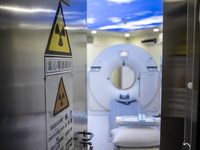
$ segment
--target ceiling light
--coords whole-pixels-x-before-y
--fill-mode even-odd
[[[96,34],[98,32],[96,30],[92,30],[91,33],[92,34]]]
[[[120,56],[123,57],[127,57],[128,56],[128,52],[126,51],[120,51]]]
[[[126,38],[130,37],[130,35],[131,34],[127,33],[125,35]]]
[[[153,30],[154,32],[158,32],[160,30],[158,28],[154,28]]]

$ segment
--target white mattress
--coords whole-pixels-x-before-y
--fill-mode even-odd
[[[111,133],[113,137],[113,144],[120,147],[133,148],[133,147],[136,148],[145,147],[143,148],[154,147],[158,147],[160,143],[160,132],[159,128],[155,127],[120,127],[112,130]]]

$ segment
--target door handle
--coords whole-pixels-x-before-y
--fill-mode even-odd
[[[193,83],[191,82],[190,81],[187,85],[188,89],[193,89]]]
[[[89,141],[93,138],[94,134],[90,132],[82,131],[84,132],[79,132],[79,134],[82,134],[84,136],[82,140],[83,141]],[[89,137],[86,136],[89,135]]]
[[[191,145],[188,143],[183,143],[182,148],[182,150],[190,150],[191,149]]]
[[[85,148],[87,145],[90,145],[91,147],[92,143],[90,142],[89,141],[93,138],[94,134],[90,132],[82,131],[84,132],[78,132],[75,134],[79,135],[83,135],[82,139],[81,140],[81,145],[82,143]]]

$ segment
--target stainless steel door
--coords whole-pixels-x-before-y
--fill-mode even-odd
[[[81,131],[87,130],[87,109],[86,74],[86,0],[61,0],[63,1],[55,0],[36,0],[32,1],[24,0],[0,0],[0,48],[1,52],[0,57],[0,150],[48,150],[47,137],[47,122],[46,117],[47,111],[45,89],[45,61],[44,57],[49,38],[59,2],[63,3],[62,4],[64,19],[66,23],[66,28],[68,32],[69,40],[73,55],[73,71],[70,76],[72,76],[73,90],[72,96],[73,98],[73,128],[74,134]],[[74,149],[85,149],[79,142],[74,142]],[[67,85],[67,80],[63,79],[64,84]],[[70,2],[70,6],[66,5]],[[65,77],[64,73],[60,73]]]
[[[46,127],[45,110],[44,87],[44,67],[43,63],[44,59],[44,51],[51,25],[50,21],[46,20],[48,15],[51,20],[50,16],[54,14],[56,2],[53,2],[51,6],[47,5],[47,1],[42,2],[38,0],[34,1],[18,0],[20,1],[12,0],[10,1],[2,0],[0,2],[0,45],[1,52],[0,57],[0,106],[0,149],[5,150],[17,149],[28,150],[46,150]]]
[[[185,112],[184,133],[184,139],[183,148],[191,150],[196,150],[197,148],[197,127],[198,127],[197,123],[198,111],[199,91],[199,62],[200,58],[199,53],[199,1],[197,0],[188,0],[188,11],[187,38],[187,54],[186,52],[187,60],[187,64],[186,71],[187,69],[186,76],[186,91],[185,108]]]
[[[194,150],[198,149],[197,140],[198,122],[197,123],[199,108],[198,110],[199,90],[199,23],[199,0],[180,0],[176,1],[172,0],[164,0],[164,37],[163,80],[162,112],[161,133],[161,150],[168,150],[166,149],[175,150],[179,149],[190,150]]]
[[[186,46],[187,24],[187,0],[164,0],[164,22],[163,29],[164,27],[163,40],[163,62],[162,85],[162,96],[161,119],[161,141],[160,150],[175,150],[182,149],[183,138],[184,134],[184,126],[185,104],[185,96],[186,92],[185,88],[186,76]]]

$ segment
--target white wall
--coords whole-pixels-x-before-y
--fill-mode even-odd
[[[88,43],[87,46],[87,63],[89,68],[91,66],[93,61],[99,53],[108,47],[110,47],[110,46],[118,44],[127,43],[126,39],[116,34],[112,35],[106,34],[100,34],[96,33],[98,34],[92,35],[93,39],[93,43]]]
[[[147,51],[154,59],[155,60],[158,67],[160,66],[160,59],[162,55],[162,43],[160,43],[159,33],[153,33],[151,34],[145,35],[133,37],[134,38],[129,38],[128,43],[135,45]],[[142,40],[146,39],[150,39],[153,38],[157,38],[158,42],[157,44],[151,43],[141,43]]]
[[[154,43],[149,44],[145,44],[141,43],[142,40],[151,38],[155,38],[159,39],[159,33],[154,33],[146,35],[130,37],[131,38],[126,39],[122,33],[120,34],[99,34],[97,33],[96,35],[92,35],[93,39],[93,43],[88,43],[87,46],[87,63],[89,68],[91,66],[93,61],[99,53],[108,47],[118,44],[127,43],[135,45],[142,48],[148,52],[155,60],[159,68],[160,63],[160,59],[162,55],[162,44],[152,44]]]

